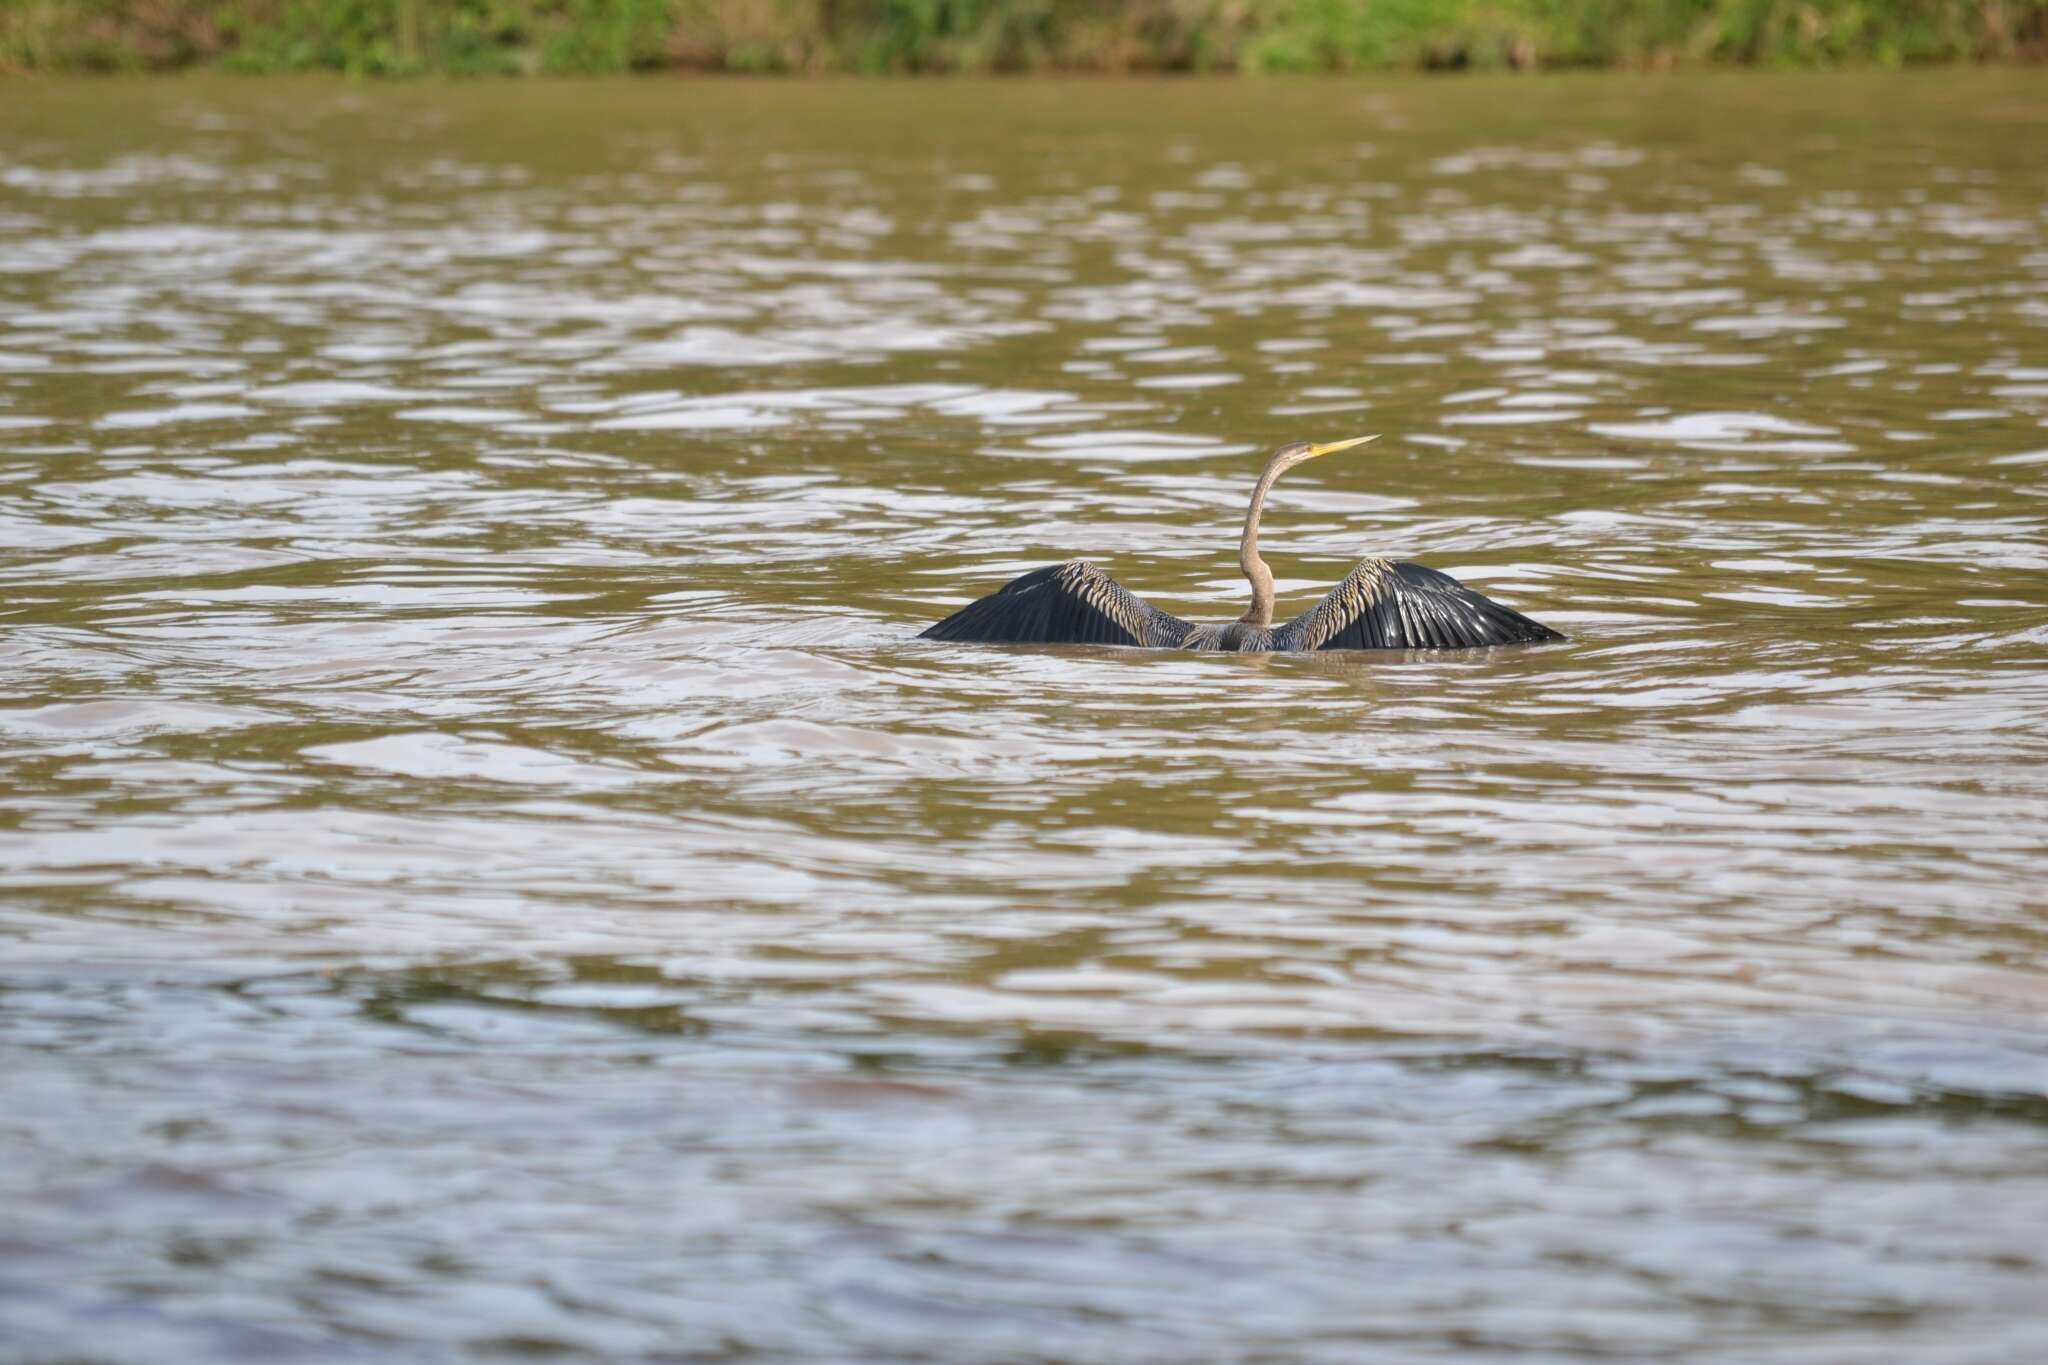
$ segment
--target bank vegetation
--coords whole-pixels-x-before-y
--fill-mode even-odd
[[[330,71],[364,75],[592,74],[669,69],[754,73],[982,73],[1036,71],[1276,73],[1428,68],[1643,67],[1717,63],[1803,66],[2033,60],[2048,58],[2048,0],[0,0],[0,71],[107,72],[213,66],[252,72]]]

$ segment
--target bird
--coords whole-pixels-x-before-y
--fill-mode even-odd
[[[1447,574],[1410,562],[1367,557],[1316,605],[1276,627],[1274,578],[1259,551],[1259,528],[1266,498],[1281,474],[1305,462],[1363,445],[1378,438],[1371,435],[1327,443],[1297,442],[1274,451],[1254,485],[1239,546],[1239,564],[1250,584],[1253,601],[1240,619],[1224,624],[1193,624],[1155,607],[1125,589],[1094,563],[1080,558],[1028,572],[922,631],[918,639],[958,643],[1089,644],[1246,653],[1384,649],[1439,650],[1564,641],[1566,636],[1482,595]]]

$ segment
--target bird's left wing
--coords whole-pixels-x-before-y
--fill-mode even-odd
[[[1193,627],[1135,597],[1092,563],[1076,560],[1026,573],[992,594],[975,601],[922,632],[919,638],[953,642],[1177,646]]]
[[[1362,562],[1321,602],[1283,627],[1280,634],[1293,648],[1307,650],[1378,649],[1449,649],[1565,640],[1565,636],[1469,588],[1451,576],[1415,563],[1370,559]]]

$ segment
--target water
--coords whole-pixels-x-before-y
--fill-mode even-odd
[[[12,88],[0,115],[0,1101],[0,1354],[23,1360],[434,1359],[2021,1361],[2042,1352],[2048,1151],[2048,103],[2033,72],[1251,84],[42,84]],[[916,631],[1022,569],[1085,553],[1162,606],[1204,619],[1236,616],[1235,523],[1266,449],[1372,431],[1383,441],[1284,480],[1263,537],[1291,612],[1370,552],[1420,558],[1573,635],[1569,646],[1451,657],[1222,657],[932,647]]]

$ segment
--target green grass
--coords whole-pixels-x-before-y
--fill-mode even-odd
[[[254,72],[329,71],[378,76],[612,73],[663,68],[767,72],[990,72],[1040,70],[1237,70],[1274,73],[1462,67],[1645,66],[1714,62],[1804,66],[1973,60],[2039,60],[2048,56],[2048,0],[141,0],[0,0],[0,70],[78,72],[169,69],[209,65]]]

